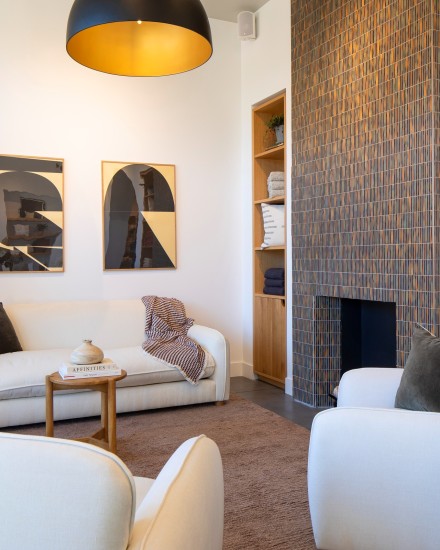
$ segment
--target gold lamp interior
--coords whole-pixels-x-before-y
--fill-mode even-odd
[[[135,21],[109,23],[88,28],[72,36],[67,44],[67,50],[70,56],[84,66],[107,73],[128,76],[165,76],[189,71],[205,63],[210,57],[212,53],[212,46],[208,40],[194,31],[174,25],[155,22]]]

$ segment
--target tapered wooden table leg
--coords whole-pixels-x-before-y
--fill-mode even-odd
[[[53,437],[54,431],[53,404],[53,385],[50,379],[50,374],[46,378],[46,437]]]
[[[108,386],[100,389],[101,393],[101,424],[104,441],[108,441],[109,434],[108,427],[109,412],[108,399]]]
[[[107,389],[108,389],[107,399],[108,409],[108,436],[109,450],[116,454],[116,385],[114,380],[109,380]]]

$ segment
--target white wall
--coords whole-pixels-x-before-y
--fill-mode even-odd
[[[291,132],[290,128],[291,112],[291,47],[290,43],[291,35],[290,0],[271,0],[257,12],[256,20],[257,34],[256,40],[242,42],[241,58],[242,128],[242,170],[243,192],[245,239],[243,251],[243,275],[244,281],[243,310],[245,314],[243,326],[243,374],[251,376],[252,370],[252,311],[253,307],[252,290],[252,170],[252,146],[251,133],[252,125],[251,110],[253,105],[286,88],[286,111],[285,134],[287,158],[286,165],[286,175],[291,173]],[[287,254],[287,273],[286,282],[288,319],[287,350],[288,348],[287,364],[286,392],[291,393],[291,378],[292,372],[291,363],[291,299],[289,293],[291,286],[291,261],[290,254]],[[291,234],[289,226],[290,214],[290,186],[286,186],[287,251],[291,249]]]
[[[163,78],[129,78],[107,75],[84,68],[70,59],[65,51],[65,29],[72,0],[0,0],[0,102],[1,108],[0,153],[5,154],[64,158],[65,273],[59,274],[36,273],[22,274],[2,273],[0,277],[0,300],[6,302],[44,301],[48,300],[130,298],[150,294],[180,298],[185,303],[188,315],[223,332],[231,343],[231,361],[242,362],[242,197],[240,190],[240,47],[236,24],[211,20],[215,55],[206,65],[189,73]],[[127,272],[102,272],[101,160],[172,164],[176,165],[177,208],[177,269]]]

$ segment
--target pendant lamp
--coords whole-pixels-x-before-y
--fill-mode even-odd
[[[75,0],[71,9],[67,25],[66,48],[69,55],[78,63],[101,72],[126,76],[165,76],[189,71],[205,63],[212,56],[212,39],[208,18],[200,0]]]

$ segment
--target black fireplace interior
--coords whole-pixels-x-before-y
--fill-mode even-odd
[[[361,300],[341,299],[341,375],[350,369],[365,367],[396,367],[396,303]]]

